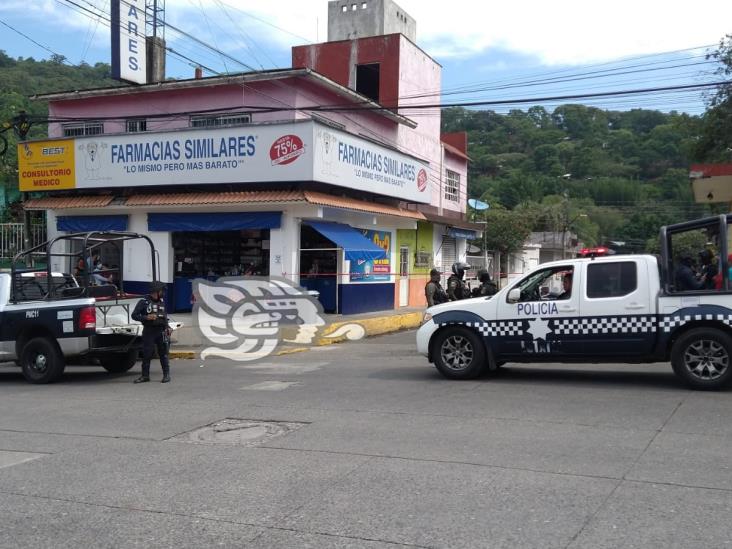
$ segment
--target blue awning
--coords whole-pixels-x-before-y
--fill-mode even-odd
[[[477,239],[477,232],[472,230],[464,229],[454,227],[450,227],[448,231],[448,235],[453,238]]]
[[[58,216],[56,222],[58,231],[75,232],[108,231],[126,231],[128,226],[128,215],[90,215],[88,216]]]
[[[148,213],[148,229],[152,231],[221,231],[251,229],[275,229],[280,228],[281,220],[281,212],[228,212],[224,213]]]
[[[346,259],[352,261],[385,259],[387,256],[386,251],[367,238],[359,231],[348,225],[339,223],[322,221],[306,221],[304,222],[340,247],[344,249]]]

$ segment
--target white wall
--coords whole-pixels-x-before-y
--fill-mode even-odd
[[[522,277],[539,265],[540,250],[540,246],[532,246],[523,249],[520,253],[514,253],[509,256],[509,263],[508,282]]]
[[[46,214],[47,240],[52,240],[64,233],[57,231],[57,219],[58,215],[64,215],[60,212],[55,212],[49,209]],[[52,257],[51,262],[52,271],[61,272],[66,272],[69,268],[69,259],[61,257]],[[56,245],[52,251],[58,253],[68,253],[68,246],[60,246]]]
[[[462,262],[466,262],[467,250],[467,240],[463,238],[456,239],[457,249],[457,261]]]
[[[132,212],[128,210],[129,216],[128,231],[147,235],[152,241],[157,252],[157,259],[159,267],[159,280],[166,283],[172,283],[174,271],[171,232],[149,231],[147,223],[147,211],[136,211]],[[141,282],[148,282],[152,280],[152,269],[149,244],[144,240],[134,240],[124,242],[124,271],[123,275],[125,280]]]

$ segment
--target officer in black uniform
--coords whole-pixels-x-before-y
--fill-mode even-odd
[[[491,280],[489,272],[485,269],[480,269],[477,274],[478,280],[480,282],[480,286],[472,290],[472,297],[482,297],[493,296],[497,291],[497,285]]]
[[[704,289],[706,281],[704,277],[698,277],[694,269],[694,263],[693,259],[688,253],[684,253],[679,258],[674,274],[675,283],[676,287],[676,291],[692,291]]]
[[[448,278],[447,285],[447,293],[450,301],[455,301],[471,297],[470,294],[470,290],[464,280],[464,275],[466,270],[471,269],[469,264],[462,262],[457,262],[452,265],[452,275]]]
[[[142,338],[143,346],[142,375],[133,382],[136,383],[149,382],[150,363],[156,346],[163,372],[162,384],[170,382],[170,373],[168,356],[169,338],[168,320],[163,295],[164,284],[160,282],[153,282],[150,286],[150,294],[139,301],[132,314],[133,319],[143,324]]]
[[[713,253],[710,250],[706,249],[699,252],[700,266],[700,274],[704,281],[704,289],[715,289],[715,284],[714,280],[717,275],[719,270]]]

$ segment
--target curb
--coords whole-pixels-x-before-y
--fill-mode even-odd
[[[197,354],[195,351],[183,350],[170,350],[168,354],[169,359],[195,359]]]
[[[309,351],[313,347],[321,347],[353,341],[359,341],[366,338],[418,328],[422,324],[423,312],[411,312],[407,313],[349,321],[345,321],[334,323],[328,326],[323,336],[313,343],[312,347],[298,347],[280,350],[273,356],[282,356]],[[169,359],[182,359],[186,360],[197,359],[198,351],[185,349],[175,350],[170,349],[169,354]],[[358,325],[363,330],[363,334],[357,334],[361,336],[354,339],[348,337],[354,333],[354,329],[358,332]]]
[[[365,330],[365,337],[370,337],[392,333],[417,328],[422,324],[423,312],[412,312],[408,313],[371,318],[354,321],[345,321],[332,324],[328,327],[326,333],[314,344],[317,346],[325,346],[349,341],[347,333],[334,337],[329,337],[330,334],[334,334],[346,326],[359,325]]]

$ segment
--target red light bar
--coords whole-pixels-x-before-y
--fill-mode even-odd
[[[584,256],[597,256],[608,255],[612,252],[606,247],[594,247],[592,248],[584,248],[580,250],[579,255]]]

